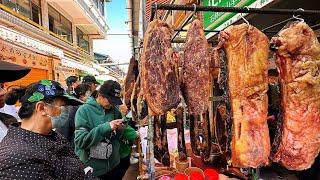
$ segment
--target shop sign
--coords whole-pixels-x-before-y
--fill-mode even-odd
[[[88,72],[90,74],[94,75],[98,75],[99,73],[96,69],[88,66],[89,65],[82,64],[76,61],[66,57],[63,57],[61,60],[61,64],[64,66],[71,68],[77,69]]]
[[[0,60],[4,60],[8,61],[12,63],[21,65],[34,68],[43,69],[47,70],[48,68],[49,57],[43,55],[37,54],[31,51],[11,44],[2,40],[0,40]]]
[[[64,57],[63,56],[63,51],[59,49],[37,40],[18,32],[1,25],[0,26],[0,38],[6,41],[15,43],[17,45],[32,49],[39,51],[46,55],[54,55],[59,57],[60,58]]]
[[[237,21],[241,18],[241,14],[239,13],[214,12],[204,12],[204,28],[207,30],[222,30]],[[242,7],[257,8],[261,8],[275,0],[204,0],[203,3],[204,6],[209,6],[230,7]],[[207,38],[209,38],[217,33],[213,32],[206,35]],[[248,15],[244,13],[242,16]]]

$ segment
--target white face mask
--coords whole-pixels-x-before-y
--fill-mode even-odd
[[[48,105],[52,107],[60,108],[61,113],[60,114],[56,116],[52,116],[48,114],[46,115],[51,119],[52,127],[53,128],[60,128],[64,126],[65,126],[65,125],[68,121],[69,114],[68,112],[68,108],[65,106],[57,106],[45,103]]]

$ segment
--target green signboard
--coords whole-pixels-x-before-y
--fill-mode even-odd
[[[230,25],[236,21],[240,18],[240,14],[233,13],[217,12],[204,12],[204,28],[207,30],[220,30]],[[203,3],[204,6],[209,6],[230,7],[249,7],[260,8],[264,6],[273,1],[274,0],[204,0]],[[216,34],[211,32],[209,36]]]

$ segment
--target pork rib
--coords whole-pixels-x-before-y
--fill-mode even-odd
[[[307,24],[302,22],[296,22],[288,25],[278,33],[278,37],[272,38],[272,44],[278,48],[276,52],[277,56],[277,63],[280,70],[281,98],[282,126],[279,130],[273,145],[274,152],[272,158],[273,161],[278,162],[288,169],[293,170],[302,170],[310,168],[314,161],[315,157],[319,154],[320,148],[320,60],[320,45],[315,34]]]
[[[149,23],[145,36],[144,42],[144,46],[141,59],[141,85],[143,93],[148,105],[149,109],[150,115],[160,115],[165,113],[172,108],[176,108],[180,101],[179,92],[179,85],[176,73],[174,69],[172,59],[172,55],[171,40],[172,30],[169,25],[164,22],[157,19]]]
[[[255,168],[264,165],[268,164],[268,159],[270,152],[270,141],[267,122],[267,89],[268,85],[267,74],[267,66],[269,43],[268,39],[264,34],[254,27],[245,24],[229,26],[228,28],[220,33],[219,39],[223,44],[227,56],[228,72],[228,79],[229,95],[232,114],[232,133],[231,158],[233,166],[246,168],[251,167]]]

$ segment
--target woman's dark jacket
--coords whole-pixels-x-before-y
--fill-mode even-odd
[[[8,133],[7,135],[0,144],[0,179],[53,179],[85,179],[84,166],[74,153],[66,139],[61,135],[52,131],[51,135],[47,135],[47,136],[36,133],[20,128],[18,124],[9,127]]]

